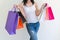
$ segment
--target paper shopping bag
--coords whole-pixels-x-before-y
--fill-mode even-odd
[[[46,19],[49,20],[53,20],[54,18],[53,11],[52,13],[52,8],[51,7],[47,7],[46,10]]]
[[[18,12],[20,17],[22,18],[22,22],[25,23],[26,21],[26,20],[20,11]]]
[[[6,24],[5,28],[7,32],[11,35],[16,34],[16,30],[18,18],[18,13],[16,11],[12,11],[12,10],[8,12],[8,14]]]
[[[19,29],[24,28],[22,18],[20,16],[18,19],[17,29]]]

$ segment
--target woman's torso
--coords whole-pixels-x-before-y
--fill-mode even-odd
[[[38,22],[38,19],[36,15],[35,10],[36,10],[35,5],[29,6],[25,6],[24,4],[23,8],[25,12],[27,23],[34,23]]]

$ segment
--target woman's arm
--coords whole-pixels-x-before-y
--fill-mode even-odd
[[[44,3],[39,10],[37,3],[35,3],[36,11],[36,16],[39,16],[42,11],[47,5],[47,3]]]
[[[26,18],[25,13],[23,7],[23,3],[17,5],[15,5],[20,11],[26,20]]]

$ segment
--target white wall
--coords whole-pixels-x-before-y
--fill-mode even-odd
[[[60,14],[59,16],[60,10],[59,11],[60,8],[59,3],[60,5],[60,0],[34,0],[39,3],[37,4],[40,5],[45,2],[47,2],[52,8],[55,18],[55,20],[49,21],[45,21],[41,22],[41,24],[38,34],[38,39],[41,40],[60,40],[60,18],[59,20]],[[17,4],[21,2],[23,0],[0,0],[0,40],[29,40],[29,36],[27,31],[25,26],[24,29],[18,30],[17,29],[16,35],[12,35],[12,36],[7,33],[5,29],[5,25],[7,17],[8,11],[8,10],[12,8],[13,4]],[[40,7],[40,6],[39,5],[39,7]]]

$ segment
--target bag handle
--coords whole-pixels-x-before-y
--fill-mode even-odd
[[[11,10],[12,11],[17,11],[17,9],[14,5]]]
[[[47,2],[45,6],[44,4],[44,7],[43,7],[39,16],[39,19],[37,20],[40,20],[42,15],[42,13],[46,8],[47,4]]]

